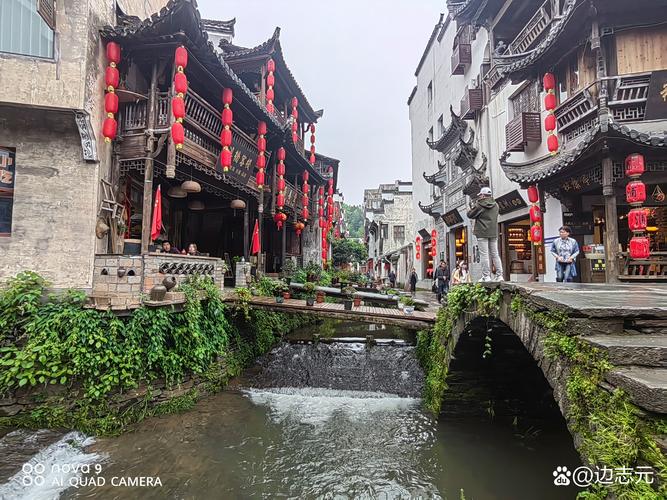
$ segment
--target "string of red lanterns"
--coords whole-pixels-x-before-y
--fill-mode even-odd
[[[415,259],[420,261],[421,257],[421,243],[422,239],[418,234],[415,241],[416,245],[415,254]]]
[[[266,91],[266,108],[269,113],[274,113],[275,110],[273,102],[275,97],[274,92],[275,78],[274,74],[275,70],[275,63],[273,59],[269,59],[267,63],[267,69],[268,73],[266,79],[267,90]]]
[[[627,156],[625,162],[625,173],[630,179],[626,187],[626,199],[628,203],[632,208],[628,214],[628,222],[629,228],[633,235],[629,243],[629,250],[630,258],[635,259],[648,259],[650,256],[650,243],[649,238],[644,234],[647,226],[647,215],[645,210],[642,206],[646,199],[646,188],[644,183],[639,179],[645,170],[645,164],[643,155],[635,153]]]
[[[294,96],[291,101],[292,111],[291,110],[292,123],[291,127],[292,131],[292,139],[295,144],[298,142],[298,109],[297,111],[298,103],[298,99]]]
[[[310,149],[310,154],[309,161],[311,165],[314,165],[316,160],[315,153],[315,124],[311,123],[309,129],[311,134],[310,139],[311,144]]]
[[[278,163],[276,169],[277,176],[276,187],[276,203],[277,211],[274,218],[277,224],[278,230],[282,229],[282,225],[287,219],[287,215],[282,212],[285,202],[285,182],[284,178],[285,172],[285,166],[284,162],[286,155],[284,147],[280,147],[277,153]]]
[[[188,89],[188,83],[184,71],[188,63],[188,53],[184,46],[176,47],[174,63],[176,67],[174,75],[174,90],[175,94],[171,101],[172,109],[172,114],[175,120],[172,124],[171,131],[172,139],[175,145],[176,149],[182,149],[184,141],[184,131],[183,122],[185,115],[185,102],[184,97]]]
[[[556,83],[555,76],[551,73],[545,73],[543,80],[544,89],[547,92],[544,100],[545,108],[548,112],[544,122],[547,133],[547,145],[548,149],[552,155],[558,154],[559,146],[559,142],[558,137],[555,133],[556,125],[556,117],[554,111],[556,107],[557,103],[555,92]]]
[[[256,165],[258,167],[258,171],[256,175],[256,181],[258,189],[262,192],[265,182],[265,172],[264,170],[266,166],[266,141],[265,136],[267,132],[267,126],[265,122],[261,121],[258,124],[258,134],[257,141],[258,155]]]
[[[302,176],[303,178],[302,193],[302,218],[306,221],[308,220],[310,215],[309,212],[309,192],[310,188],[308,183],[309,179],[309,171],[304,171]]]
[[[221,144],[222,148],[220,160],[224,174],[228,172],[232,163],[232,155],[231,151],[232,139],[232,132],[231,128],[233,123],[233,112],[230,106],[233,100],[233,93],[231,88],[224,88],[222,94],[223,108],[221,116],[223,128],[221,132]]]
[[[432,258],[432,266],[431,271],[435,277],[436,260],[437,254],[437,230],[433,229],[431,232],[431,248],[429,253]]]
[[[298,221],[294,224],[296,235],[300,237],[301,233],[305,227],[305,225],[303,222],[299,221]]]
[[[320,186],[318,190],[318,209],[319,227],[324,229],[325,225],[324,220],[324,187]]]
[[[102,132],[106,143],[110,143],[116,138],[117,130],[117,122],[114,115],[118,112],[118,97],[115,91],[119,84],[120,75],[117,66],[120,62],[121,54],[121,47],[115,42],[108,42],[106,48],[106,53],[108,65],[105,71],[105,83],[106,93],[104,102],[106,117],[103,123]]]
[[[530,231],[530,238],[534,245],[541,245],[543,236],[542,225],[542,214],[539,205],[539,192],[536,185],[530,185],[527,190],[528,197],[531,207],[529,212],[532,225]]]

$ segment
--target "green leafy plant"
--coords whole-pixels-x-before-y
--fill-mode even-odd
[[[343,287],[342,292],[347,300],[351,300],[353,299],[356,292],[355,288],[351,286],[348,286],[344,288]]]
[[[315,283],[311,282],[307,282],[304,286],[304,294],[306,298],[311,298],[311,299],[315,297],[315,289],[316,287]]]
[[[415,306],[415,301],[412,297],[408,296],[404,296],[400,298],[400,301],[404,306],[413,307]]]

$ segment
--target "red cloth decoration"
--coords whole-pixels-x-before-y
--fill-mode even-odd
[[[252,240],[251,255],[255,255],[259,253],[260,251],[260,244],[259,231],[258,220],[256,219],[254,227],[252,236]]]
[[[162,210],[161,191],[161,187],[159,184],[155,196],[155,200],[153,209],[151,229],[151,240],[155,240],[159,237],[162,227]]]

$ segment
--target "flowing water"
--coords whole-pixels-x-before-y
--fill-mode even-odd
[[[185,413],[146,420],[121,437],[93,440],[74,432],[63,436],[48,432],[15,431],[0,439],[0,452],[10,449],[19,450],[0,459],[0,499],[9,498],[162,498],[185,499],[306,498],[460,498],[462,488],[467,499],[573,499],[577,491],[554,486],[552,472],[558,464],[574,467],[580,464],[564,422],[546,396],[545,380],[517,382],[518,377],[535,378],[535,369],[525,358],[511,363],[480,363],[481,343],[476,335],[463,340],[450,369],[451,391],[445,402],[447,408],[438,419],[423,409],[419,397],[423,379],[408,332],[364,325],[328,324],[319,328],[328,342],[305,343],[309,331],[297,332],[261,360],[228,390],[199,402],[193,410]],[[36,464],[56,472],[44,478],[46,484],[61,476],[63,485],[34,484]],[[494,357],[513,350],[512,338],[500,336],[494,342]],[[371,334],[381,344],[369,347],[357,340]]]

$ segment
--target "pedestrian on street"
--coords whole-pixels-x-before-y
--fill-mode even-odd
[[[391,269],[388,275],[388,276],[391,288],[395,288],[396,284],[396,275],[394,271],[392,270]]]
[[[552,244],[550,251],[556,260],[555,268],[557,277],[557,282],[568,282],[573,277],[577,277],[575,262],[580,250],[577,241],[570,237],[571,231],[568,226],[562,226],[559,230],[560,237],[555,239]]]
[[[437,299],[440,304],[443,297],[447,292],[450,276],[449,268],[443,259],[435,272],[434,278],[437,283]]]
[[[467,213],[468,218],[475,220],[473,234],[477,237],[479,249],[479,254],[482,271],[482,276],[479,282],[499,281],[503,281],[503,269],[498,250],[498,219],[499,207],[493,198],[491,189],[488,187],[483,187],[480,191],[477,199],[470,208]],[[495,278],[491,278],[490,259],[495,267]]]
[[[471,276],[467,268],[467,263],[464,261],[460,261],[457,267],[452,276],[452,286],[456,285],[461,284],[471,283]]]
[[[412,296],[415,297],[416,293],[416,286],[418,279],[418,277],[415,268],[412,268],[409,278],[409,282],[410,290]]]

